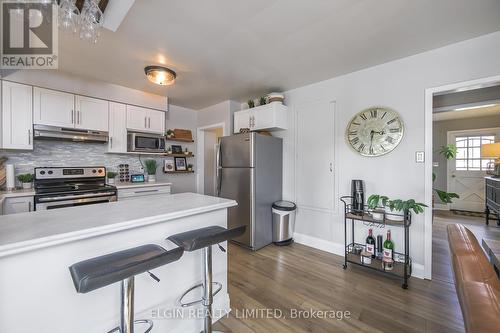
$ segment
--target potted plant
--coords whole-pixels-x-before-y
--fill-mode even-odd
[[[117,175],[117,173],[112,171],[109,171],[107,172],[108,184],[115,184],[115,179]]]
[[[263,97],[260,97],[259,101],[259,105],[262,106],[267,104],[267,98],[265,96],[261,96]]]
[[[170,138],[174,138],[174,131],[170,129],[168,131],[167,129],[166,136],[166,137],[170,139]]]
[[[31,189],[32,187],[33,175],[28,173],[29,174],[21,174],[17,176],[17,178],[22,184],[22,188],[25,189]]]
[[[458,194],[451,192],[447,192],[433,187],[433,190],[438,196],[441,202],[445,204],[450,204],[456,198],[461,198]],[[441,146],[441,147],[438,153],[444,156],[447,160],[451,160],[455,158],[458,150],[456,146],[451,144],[445,146]],[[434,172],[432,176],[433,178],[433,183],[436,179],[436,176]],[[434,204],[434,194],[433,196],[433,206]]]
[[[255,103],[251,98],[247,103],[249,108],[251,108],[255,107]]]
[[[185,152],[184,153],[185,155],[189,155],[190,153],[188,150],[188,148],[185,148]]]
[[[193,171],[193,165],[192,164],[188,164],[187,166],[187,170],[191,172]]]
[[[172,148],[170,145],[167,149],[167,154],[172,154]]]
[[[152,159],[148,160],[147,160],[144,162],[147,174],[148,174],[148,182],[155,182],[156,180],[156,176],[157,164],[156,160]]]
[[[367,202],[368,208],[375,211],[379,208],[383,207],[385,209],[385,213],[390,215],[390,220],[400,221],[404,221],[404,214],[401,214],[401,212],[406,212],[412,210],[415,214],[419,214],[424,212],[424,207],[428,207],[425,204],[416,202],[414,199],[405,200],[399,199],[390,199],[389,197],[376,194],[374,194],[369,197]],[[381,212],[375,212],[379,214]],[[377,218],[374,216],[375,220]]]

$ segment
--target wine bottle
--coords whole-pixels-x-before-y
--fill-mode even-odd
[[[389,229],[387,232],[387,237],[383,245],[383,257],[386,258],[394,260],[394,243],[391,238],[391,232]]]
[[[366,239],[366,252],[368,252],[370,253],[372,258],[374,258],[376,257],[375,252],[375,240],[373,236],[373,232],[372,229],[369,229],[369,234],[367,238]]]

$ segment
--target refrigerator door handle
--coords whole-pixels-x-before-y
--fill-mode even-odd
[[[220,196],[222,175],[221,174],[221,143],[220,141],[217,148],[216,159],[216,183],[217,181],[216,196],[218,197]]]

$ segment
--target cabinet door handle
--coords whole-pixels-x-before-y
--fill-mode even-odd
[[[147,128],[147,117],[145,117],[144,127]]]
[[[148,128],[151,128],[151,120],[148,116]]]
[[[31,200],[28,204],[28,211],[31,212],[32,210],[32,205]]]
[[[74,110],[71,110],[71,123],[74,124]]]
[[[333,163],[331,163],[329,164],[330,170],[330,172],[333,172]]]
[[[78,113],[77,112],[78,118],[78,124],[81,124],[81,111],[77,111]]]
[[[113,137],[110,137],[110,147],[112,150],[113,146]]]
[[[31,145],[31,129],[28,129],[28,144]]]

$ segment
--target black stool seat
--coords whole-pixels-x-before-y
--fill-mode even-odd
[[[220,243],[240,236],[244,234],[246,226],[240,226],[232,229],[228,229],[218,226],[211,226],[202,228],[174,235],[166,238],[181,247],[186,251],[190,252]]]
[[[178,247],[169,251],[157,245],[149,244],[97,257],[76,263],[69,268],[77,293],[86,293],[94,290],[134,276],[175,261],[179,259],[183,253],[183,249]]]

